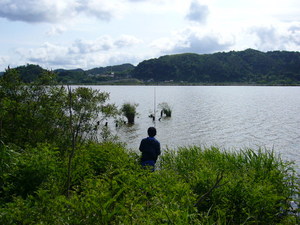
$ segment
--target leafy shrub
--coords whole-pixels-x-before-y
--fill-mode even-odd
[[[5,144],[12,143],[23,148],[29,145],[35,147],[39,143],[49,143],[58,145],[66,148],[71,145],[73,138],[77,144],[96,137],[100,122],[108,117],[114,117],[119,113],[116,107],[112,104],[105,103],[109,97],[108,93],[84,87],[71,88],[57,85],[55,82],[55,75],[51,72],[44,72],[35,80],[29,84],[23,82],[20,75],[16,69],[8,69],[0,79],[0,138]]]
[[[136,115],[137,114],[136,109],[138,105],[136,104],[128,103],[124,103],[121,108],[121,111],[123,114],[127,119],[129,124],[134,124],[134,120]]]
[[[18,155],[18,163],[12,172],[14,177],[5,188],[12,197],[0,200],[0,224],[7,224],[295,224],[300,221],[291,211],[289,207],[289,201],[296,200],[297,189],[299,185],[293,170],[288,163],[284,162],[272,152],[247,150],[236,152],[226,152],[214,147],[203,149],[199,147],[180,148],[176,151],[169,150],[160,158],[159,169],[153,173],[142,168],[139,164],[139,157],[136,153],[128,152],[122,144],[108,142],[99,144],[90,142],[77,149],[72,166],[72,174],[70,194],[66,196],[63,191],[67,162],[57,154],[57,149],[43,144],[40,148],[29,149]],[[19,184],[23,188],[16,188]]]
[[[164,113],[166,117],[171,117],[172,111],[171,107],[167,104],[169,103],[164,102],[162,104],[161,102],[158,106],[161,110],[161,117],[162,117]]]
[[[41,186],[41,185],[46,183],[49,178],[55,175],[55,171],[57,171],[61,167],[57,149],[51,147],[45,144],[46,145],[40,145],[35,148],[28,148],[23,151],[19,153],[14,166],[9,172],[9,176],[5,176],[4,194],[6,197],[13,196],[20,196],[24,198],[35,193]]]
[[[295,171],[291,168],[289,163],[285,163],[272,152],[259,150],[256,152],[250,149],[242,151],[229,153],[213,147],[203,149],[199,147],[191,147],[189,148],[181,148],[176,152],[170,151],[163,156],[161,160],[161,167],[175,170],[185,181],[189,183],[194,191],[199,196],[196,204],[204,219],[209,211],[209,219],[216,221],[220,220],[230,224],[254,223],[263,224],[273,224],[283,219],[283,215],[289,211],[290,203],[291,198],[296,194],[299,187],[295,182]]]
[[[27,195],[27,197],[15,197],[12,202],[4,204],[0,211],[0,222],[6,224],[22,223],[26,221],[30,223],[60,224],[64,223],[75,224],[104,224],[113,223],[153,224],[169,223],[184,224],[197,221],[197,211],[193,204],[195,200],[196,196],[192,191],[188,183],[182,183],[178,176],[175,172],[162,170],[154,173],[144,169],[138,164],[136,155],[126,153],[124,147],[118,144],[105,143],[100,145],[89,144],[86,149],[82,151],[74,161],[77,165],[74,174],[79,177],[80,182],[73,186],[72,192],[68,199],[65,195],[54,195],[41,184],[40,189],[36,190],[33,195]],[[82,169],[89,167],[89,169]]]

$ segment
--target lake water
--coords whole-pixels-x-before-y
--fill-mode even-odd
[[[299,167],[300,163],[300,87],[274,87],[252,86],[91,86],[95,88],[110,93],[110,102],[115,103],[119,106],[127,102],[139,104],[137,110],[139,114],[133,126],[126,126],[116,129],[113,123],[109,123],[111,130],[119,136],[121,140],[127,143],[128,147],[137,150],[141,139],[147,136],[147,127],[155,125],[158,133],[157,138],[161,143],[162,149],[193,145],[206,146],[216,146],[223,149],[236,150],[243,148],[252,148],[257,149],[261,147],[274,150],[276,153],[280,153],[283,159],[294,160]],[[154,123],[148,116],[153,112],[154,106],[165,101],[172,109],[172,117],[163,119]],[[155,116],[159,117],[160,113],[158,109]]]

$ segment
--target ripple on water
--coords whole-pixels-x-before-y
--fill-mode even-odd
[[[159,86],[160,87],[156,87],[156,103],[166,102],[171,106],[173,111],[171,119],[162,121],[155,124],[158,130],[157,138],[160,140],[163,148],[167,146],[174,148],[186,145],[215,145],[226,148],[234,148],[236,149],[248,147],[256,148],[261,147],[274,148],[275,151],[281,154],[284,159],[295,160],[299,165],[300,139],[300,87],[220,87],[198,86],[189,87]],[[149,112],[153,111],[154,87],[146,86],[100,86],[100,90],[106,90],[110,92],[111,102],[121,105],[125,102],[139,103],[138,110],[140,117],[132,128],[124,128],[120,131],[121,139],[127,142],[129,147],[133,146],[136,150],[141,138],[145,137],[147,128],[154,125],[152,121],[148,117]]]

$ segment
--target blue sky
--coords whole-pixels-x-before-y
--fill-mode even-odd
[[[135,65],[144,60],[164,55],[190,52],[202,54],[235,50],[237,51],[252,48],[262,51],[282,50],[295,51],[300,51],[300,0],[294,0],[188,0],[50,0],[0,0],[0,45],[0,71],[4,71],[8,66],[13,67],[29,63],[38,64],[47,69],[63,68],[68,69],[81,68],[85,69],[127,63],[131,63]]]

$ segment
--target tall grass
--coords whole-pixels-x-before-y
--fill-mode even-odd
[[[200,201],[196,204],[198,208],[199,212],[203,212],[203,219],[207,216],[204,212],[209,212],[209,218],[215,221],[220,219],[230,224],[256,223],[259,224],[273,224],[282,220],[283,215],[287,214],[290,207],[290,200],[299,190],[299,184],[296,183],[296,175],[290,163],[285,162],[272,151],[264,150],[260,149],[256,151],[249,149],[233,152],[226,152],[214,147],[210,148],[191,147],[189,148],[181,148],[177,151],[170,151],[163,156],[161,160],[161,168],[167,168],[177,172],[184,180],[190,184],[193,190],[197,195],[202,197]]]
[[[9,179],[4,175],[5,186],[0,190],[1,196],[11,194],[11,198],[7,198],[0,200],[0,224],[7,224],[295,224],[299,223],[299,218],[291,212],[289,202],[300,200],[295,197],[299,190],[299,181],[290,163],[286,163],[272,151],[260,149],[256,151],[249,149],[233,152],[224,151],[214,147],[208,148],[188,147],[165,151],[161,157],[158,165],[160,169],[153,173],[142,168],[139,164],[139,155],[133,152],[129,152],[121,144],[111,143],[104,143],[100,144],[90,143],[80,149],[74,159],[74,173],[72,179],[71,192],[69,196],[64,195],[62,187],[66,170],[62,166],[65,160],[57,158],[58,154],[51,154],[54,149],[47,145],[32,150],[27,149],[26,157],[22,158],[21,154],[17,155],[19,159],[14,161],[13,169],[9,172],[11,176],[29,177],[39,179],[39,176],[31,176],[30,174],[43,174],[43,182],[35,182],[34,189],[19,193],[15,185],[21,185],[20,179]],[[30,152],[36,156],[31,157]],[[27,190],[25,186],[22,190]]]

